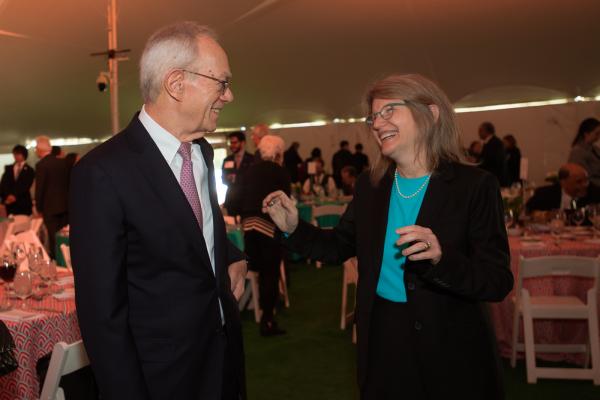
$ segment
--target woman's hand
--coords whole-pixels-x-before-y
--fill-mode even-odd
[[[412,261],[425,260],[430,260],[433,265],[437,264],[441,260],[442,254],[442,250],[438,240],[434,233],[430,229],[416,225],[401,227],[395,231],[401,237],[396,241],[396,245],[400,246],[411,243],[413,243],[403,250],[402,254]]]
[[[266,196],[262,203],[262,213],[268,213],[273,221],[281,231],[290,234],[294,232],[298,224],[298,211],[295,202],[291,199],[282,191],[275,191]]]

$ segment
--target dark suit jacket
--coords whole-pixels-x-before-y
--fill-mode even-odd
[[[497,136],[493,135],[489,141],[483,146],[480,158],[481,163],[480,167],[493,174],[497,179],[501,186],[506,186],[507,179],[506,176],[506,168],[505,159],[506,159],[504,147],[502,141]]]
[[[240,192],[238,182],[242,174],[256,162],[256,157],[245,151],[241,162],[239,168],[224,168],[227,162],[235,162],[234,156],[233,154],[226,157],[223,162],[222,171],[222,180],[224,184],[228,186],[224,203],[224,205],[230,215],[238,215],[241,211],[234,206],[239,203],[237,197],[240,197]],[[235,182],[232,182],[231,175],[236,174]]]
[[[216,197],[212,148],[205,139],[198,140],[207,167],[214,232],[215,275],[212,269],[204,238],[191,208],[174,174],[136,115],[125,130],[88,153],[73,169],[70,214],[72,259],[75,275],[77,309],[81,331],[102,396],[107,399],[221,399],[222,372],[224,355],[219,299],[223,307],[227,339],[227,350],[232,356],[230,368],[237,372],[240,385],[244,386],[241,326],[237,303],[231,291],[227,268],[230,263],[242,259],[242,254],[227,240],[224,222]]]
[[[38,211],[47,216],[67,213],[68,209],[69,180],[70,172],[69,166],[65,160],[57,158],[50,154],[44,157],[36,164],[35,179],[35,191],[36,207]]]
[[[496,179],[480,169],[456,164],[446,164],[438,169],[432,176],[415,224],[430,228],[439,240],[443,254],[440,262],[434,266],[428,261],[408,261],[405,266],[405,283],[410,311],[414,316],[415,332],[413,341],[409,343],[399,342],[398,346],[417,348],[418,364],[428,391],[432,393],[431,398],[492,399],[504,398],[493,330],[488,321],[487,310],[483,302],[500,301],[509,293],[513,285],[513,278],[509,265],[509,248],[503,220],[503,207]],[[386,175],[378,186],[372,186],[368,174],[362,174],[357,183],[354,197],[335,230],[321,230],[309,224],[300,222],[297,229],[285,242],[294,250],[310,257],[330,263],[339,263],[352,256],[357,255],[359,272],[356,312],[358,347],[358,380],[361,387],[365,384],[369,347],[369,327],[382,261],[393,175]],[[398,376],[402,377],[404,371],[398,370]]]
[[[30,191],[35,175],[34,170],[26,163],[25,163],[17,179],[14,179],[14,164],[5,166],[5,171],[0,182],[0,196],[4,205],[8,195],[13,195],[16,197],[16,201],[11,204],[6,204],[7,214],[19,214],[32,215],[32,201]]]
[[[561,205],[562,190],[560,184],[558,183],[551,185],[543,186],[536,189],[533,196],[527,201],[526,208],[528,212],[536,210],[545,211],[559,209]],[[591,204],[600,203],[600,187],[597,186],[590,182],[586,196],[579,199],[577,199],[577,206],[582,207]]]

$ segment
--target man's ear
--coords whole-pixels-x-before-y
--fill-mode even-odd
[[[434,104],[433,104],[428,105],[428,106],[434,118],[434,122],[437,122],[439,118],[439,108],[438,106]]]
[[[183,98],[184,90],[184,71],[180,70],[171,70],[166,76],[163,82],[163,85],[166,92],[170,97],[179,102],[181,102]]]

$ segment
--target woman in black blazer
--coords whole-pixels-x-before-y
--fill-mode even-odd
[[[362,399],[430,399],[455,398],[479,400],[504,398],[500,368],[493,329],[490,323],[485,302],[501,301],[512,289],[513,279],[509,266],[509,251],[498,184],[493,175],[464,163],[452,106],[446,96],[434,83],[419,75],[394,75],[374,83],[367,93],[365,101],[369,114],[366,121],[381,151],[378,161],[368,174],[362,174],[357,182],[354,198],[334,231],[321,230],[298,220],[297,211],[292,201],[282,192],[271,193],[263,200],[263,212],[267,212],[286,237],[286,245],[314,259],[338,263],[357,255],[359,274],[356,315],[358,338],[358,378]]]

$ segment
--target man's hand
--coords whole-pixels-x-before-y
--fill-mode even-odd
[[[245,286],[245,282],[247,271],[247,264],[245,260],[241,260],[233,263],[229,265],[228,269],[228,273],[231,281],[231,289],[233,293],[235,298],[239,301],[244,291]]]
[[[11,204],[17,201],[15,196],[11,194],[12,195],[8,195],[5,200],[5,204]]]

